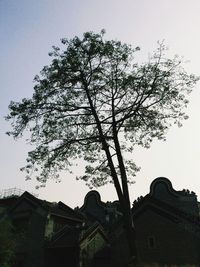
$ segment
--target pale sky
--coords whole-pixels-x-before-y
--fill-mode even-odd
[[[62,183],[48,182],[46,188],[35,190],[36,181],[25,181],[25,173],[20,172],[19,168],[25,165],[27,153],[30,148],[26,141],[26,137],[16,141],[4,134],[10,129],[10,125],[3,118],[8,112],[9,101],[19,101],[24,97],[31,97],[33,90],[33,77],[46,65],[51,61],[48,55],[52,45],[58,45],[63,37],[70,38],[76,35],[81,36],[83,32],[88,31],[98,32],[105,27],[107,39],[116,39],[141,47],[140,53],[142,60],[146,60],[151,52],[156,49],[158,40],[164,40],[169,49],[169,56],[177,54],[190,61],[184,67],[190,72],[200,75],[200,18],[199,14],[200,6],[200,0],[94,0],[0,0],[0,124],[0,190],[15,187],[39,194],[40,198],[52,201],[62,201],[72,207],[82,205],[85,194],[90,190],[81,182],[75,180],[76,172],[73,176],[63,172]],[[136,183],[130,187],[130,194],[132,202],[137,196],[148,194],[150,184],[156,177],[163,176],[169,178],[176,190],[188,189],[196,192],[200,201],[200,179],[199,175],[200,157],[200,96],[199,83],[190,97],[190,103],[187,111],[190,118],[185,122],[183,128],[172,127],[168,134],[166,143],[155,141],[149,150],[139,148],[134,152],[132,158],[142,168],[135,179]],[[98,189],[104,201],[117,199],[113,186],[109,185]]]

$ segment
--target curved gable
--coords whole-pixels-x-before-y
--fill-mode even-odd
[[[168,179],[164,177],[157,177],[152,183],[150,187],[150,195],[157,199],[158,199],[172,206],[189,214],[194,216],[198,216],[199,212],[197,202],[197,198],[194,192],[190,192],[189,190],[176,191],[172,186],[172,184],[169,179]]]

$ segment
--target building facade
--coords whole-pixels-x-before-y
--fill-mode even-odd
[[[86,196],[82,207],[73,209],[61,202],[53,203],[38,199],[26,191],[20,197],[12,196],[8,196],[0,199],[0,222],[6,219],[11,221],[15,238],[15,255],[12,266],[17,267],[62,267],[66,266],[75,267],[104,267],[113,266],[118,267],[129,266],[129,260],[128,249],[119,202],[103,202],[97,191],[90,191]],[[200,224],[199,205],[195,193],[187,190],[177,191],[173,188],[171,182],[166,178],[161,177],[154,180],[151,185],[149,194],[134,201],[132,209],[132,214],[136,232],[136,243],[138,260],[139,264],[154,265],[152,264],[165,265],[193,265],[198,266],[200,263]]]

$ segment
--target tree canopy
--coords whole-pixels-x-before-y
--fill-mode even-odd
[[[24,99],[20,102],[10,102],[10,113],[6,119],[13,119],[13,131],[8,133],[18,138],[26,128],[31,134],[29,141],[37,147],[28,154],[26,170],[29,176],[33,171],[38,172],[37,179],[44,184],[49,177],[58,178],[60,170],[69,170],[75,160],[80,157],[86,161],[85,174],[81,177],[91,186],[101,186],[113,180],[108,160],[108,156],[105,152],[105,144],[109,148],[110,156],[118,174],[120,174],[119,161],[117,154],[116,137],[120,140],[120,149],[123,154],[126,170],[130,183],[138,168],[134,162],[125,159],[124,152],[133,152],[134,146],[139,145],[148,148],[154,138],[165,139],[166,132],[172,123],[180,125],[182,120],[187,118],[183,110],[188,105],[187,95],[197,80],[194,75],[188,75],[181,66],[181,59],[176,56],[172,59],[166,59],[165,54],[165,46],[161,43],[148,62],[139,65],[134,60],[134,54],[139,51],[139,47],[134,48],[129,45],[113,40],[104,40],[104,30],[99,34],[85,32],[82,39],[76,37],[70,40],[62,39],[63,49],[53,46],[53,51],[49,54],[53,59],[50,65],[44,67],[40,74],[35,77],[34,93],[31,99]]]

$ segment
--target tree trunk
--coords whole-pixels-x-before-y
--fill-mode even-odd
[[[136,235],[132,217],[131,210],[130,199],[129,195],[128,182],[126,170],[125,166],[118,137],[118,135],[116,127],[115,116],[113,116],[113,140],[114,140],[117,157],[120,171],[122,188],[124,203],[122,210],[123,211],[124,223],[126,234],[130,252],[130,261],[135,265],[137,261],[136,240]]]
[[[122,210],[124,221],[125,230],[127,238],[127,242],[129,247],[130,259],[135,265],[137,261],[136,247],[135,242],[135,230],[133,225],[130,205],[129,194],[127,180],[125,167],[124,165],[120,147],[116,129],[115,120],[113,122],[113,126],[114,141],[116,149],[121,174],[122,188],[121,187],[119,181],[118,175],[115,168],[109,148],[109,146],[104,135],[98,115],[95,109],[89,92],[87,83],[82,76],[82,81],[85,88],[86,93],[92,113],[95,119],[100,138],[102,145],[107,157],[108,163],[116,190],[120,204]]]
[[[132,219],[130,212],[126,211],[123,214],[123,218],[125,230],[126,237],[127,239],[129,249],[130,259],[129,261],[134,265],[136,265],[137,261],[137,257],[136,240],[136,234]]]

